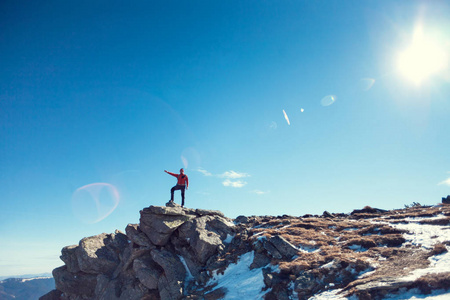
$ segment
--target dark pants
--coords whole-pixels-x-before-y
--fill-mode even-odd
[[[177,190],[181,190],[182,204],[182,206],[184,206],[185,198],[185,185],[177,185],[173,187],[172,186],[171,193],[171,201],[175,200],[174,199],[174,191]]]

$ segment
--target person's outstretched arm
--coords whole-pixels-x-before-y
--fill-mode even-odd
[[[173,172],[169,172],[165,170],[163,171],[167,173],[170,175],[175,176],[173,177],[178,177],[178,174],[172,173]]]

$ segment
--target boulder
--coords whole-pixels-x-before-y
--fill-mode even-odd
[[[125,230],[127,236],[130,240],[132,242],[140,246],[147,247],[154,247],[152,243],[150,241],[148,237],[140,228],[138,224],[128,224]]]
[[[267,251],[270,256],[276,259],[280,259],[283,257],[276,247],[270,242],[266,239],[264,239],[263,241],[262,239],[263,246],[266,251]]]
[[[216,231],[221,232],[225,239],[226,234],[223,228],[218,224],[222,222],[214,223],[213,219],[222,217],[216,216],[201,216],[182,225],[178,231],[179,238],[186,241],[194,253],[196,258],[201,264],[205,264],[210,257],[216,253],[219,247],[224,247],[221,237],[219,234],[211,230],[207,230],[208,227],[211,229],[216,228]],[[211,226],[207,226],[210,221]]]
[[[241,215],[237,217],[234,221],[235,225],[236,224],[248,223],[249,222],[249,218],[246,216]]]
[[[80,242],[76,250],[76,253],[80,270],[86,273],[95,274],[104,274],[111,275],[119,264],[120,262],[120,255],[128,245],[127,237],[122,233],[116,231],[116,234],[107,234],[105,233],[91,237],[83,238]]]
[[[234,223],[229,219],[221,216],[216,215],[218,216],[211,217],[206,220],[206,224],[205,228],[210,231],[212,231],[218,234],[219,235],[221,240],[225,240],[228,236],[229,235],[234,235],[235,233],[234,227],[235,227]]]
[[[207,260],[214,254],[215,254],[219,246],[223,244],[221,240],[219,235],[213,232],[202,229],[197,229],[195,234],[191,241],[192,241],[191,245],[193,249],[197,255],[198,260],[202,263],[206,263]]]
[[[334,218],[334,215],[333,215],[327,211],[324,211],[322,215],[323,217],[330,218]]]
[[[140,228],[148,237],[153,244],[159,246],[165,246],[169,240],[172,233],[179,227],[186,222],[194,218],[194,216],[185,214],[185,213],[181,207],[167,207],[151,206],[140,211],[141,216],[140,219]]]
[[[147,257],[142,257],[134,260],[133,265],[133,269],[137,277],[142,284],[149,289],[158,289],[158,279],[161,274],[158,267],[156,266],[154,261],[152,260],[150,256],[145,256]]]
[[[53,276],[55,280],[55,285],[56,289],[64,293],[69,294],[73,294],[85,296],[89,298],[93,296],[95,292],[95,288],[97,283],[97,275],[89,274],[81,272],[76,273],[72,273],[68,271],[66,266],[62,266],[53,270]]]
[[[272,236],[269,240],[275,247],[282,256],[288,259],[290,259],[294,256],[298,254],[298,249],[284,238],[282,236],[276,235],[277,236]]]
[[[149,253],[151,249],[155,249],[154,245],[152,248],[146,247],[137,247],[139,248],[130,247],[126,248],[123,253],[121,262],[117,268],[113,275],[113,279],[114,278],[118,277],[120,273],[126,271],[133,264],[134,260]]]
[[[78,259],[76,254],[77,252],[78,245],[70,245],[72,246],[67,246],[62,249],[61,251],[62,255],[61,254],[60,259],[64,262],[67,267],[67,271],[74,273],[80,272],[80,268],[78,264]]]
[[[445,198],[443,196],[442,200],[442,203],[446,204],[450,204],[450,195],[449,195]]]
[[[217,216],[224,217],[224,214],[221,212],[217,210],[212,210],[200,209],[196,209],[195,212],[197,215],[202,216],[207,216],[205,215],[212,216]]]
[[[255,253],[255,255],[251,265],[250,266],[250,270],[257,268],[265,267],[266,266],[270,263],[271,259],[262,253]]]
[[[62,292],[58,290],[55,289],[40,297],[39,300],[60,300],[61,298]]]
[[[320,286],[317,281],[315,277],[312,273],[307,271],[308,272],[301,272],[294,282],[294,291],[298,293],[300,297],[301,296],[309,295],[316,288],[320,289]]]
[[[179,299],[183,296],[183,292],[184,282],[186,278],[187,273],[185,267],[178,256],[169,251],[161,249],[153,249],[151,252],[151,256],[154,261],[163,269],[163,275],[159,276],[158,283],[158,288],[160,295],[161,299]]]
[[[112,280],[107,276],[101,274],[97,276],[97,283],[95,291],[95,299],[100,300],[118,300],[120,299],[120,295],[121,285],[120,287],[118,279]]]

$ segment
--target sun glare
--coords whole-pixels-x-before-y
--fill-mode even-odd
[[[419,85],[430,77],[441,72],[447,68],[448,61],[448,57],[443,45],[439,43],[440,41],[424,34],[422,26],[420,25],[416,27],[411,44],[406,49],[399,53],[397,60],[397,65],[399,73],[404,77],[415,84]]]

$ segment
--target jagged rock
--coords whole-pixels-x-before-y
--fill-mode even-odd
[[[107,234],[105,233],[90,237],[84,238],[80,241],[79,246],[76,251],[76,253],[80,270],[86,273],[95,274],[112,274],[120,262],[119,254],[128,246],[128,241],[126,236],[122,233],[116,231],[116,234]]]
[[[208,231],[204,229],[196,230],[196,234],[192,240],[192,244],[193,250],[197,253],[199,261],[204,264],[216,251],[220,245],[223,245],[219,235],[213,232]]]
[[[61,298],[62,292],[59,290],[55,289],[40,297],[39,300],[60,300]]]
[[[72,246],[67,246],[62,249],[61,251],[62,255],[61,254],[60,259],[64,262],[67,267],[67,271],[74,273],[80,272],[80,268],[78,263],[78,259],[76,254],[77,252],[78,245],[70,245]]]
[[[334,218],[334,215],[333,215],[327,211],[324,211],[323,213],[323,217]]]
[[[313,289],[317,286],[317,281],[315,277],[309,272],[301,272],[299,276],[295,279],[294,286],[294,291],[298,293],[299,295],[304,296],[310,294]]]
[[[128,224],[125,230],[127,237],[134,243],[140,246],[147,247],[152,247],[153,245],[150,241],[147,235],[143,232],[141,230],[138,224]]]
[[[195,213],[200,216],[204,216],[208,215],[209,216],[217,216],[224,217],[224,214],[221,212],[217,210],[209,210],[201,209],[197,209],[196,208]]]
[[[184,240],[189,244],[197,259],[200,263],[204,264],[210,257],[216,253],[218,249],[224,247],[222,240],[226,238],[228,234],[233,233],[234,224],[222,217],[217,215],[216,216],[206,215],[205,216],[199,217],[183,224],[178,231],[179,235],[179,238]]]
[[[154,249],[151,252],[151,256],[154,261],[163,269],[163,275],[160,276],[158,280],[158,288],[160,293],[161,299],[180,299],[183,294],[183,289],[184,283],[186,276],[186,270],[184,266],[179,257],[174,254],[171,251]]]
[[[151,247],[143,247],[135,248],[131,246],[127,248],[126,248],[123,253],[121,262],[117,268],[112,277],[117,278],[121,272],[124,272],[133,264],[134,260],[144,255],[149,253],[151,250],[155,248],[155,246]]]
[[[156,290],[151,291],[151,292],[145,288],[142,284],[136,281],[132,282],[123,286],[121,291],[120,300],[132,300],[137,299],[142,300],[159,299],[158,295],[156,294]],[[106,299],[104,300],[108,300],[110,299]]]
[[[271,260],[271,259],[264,254],[262,253],[255,253],[255,255],[252,264],[250,265],[250,269],[260,268],[265,266],[269,264]]]
[[[158,289],[158,279],[161,274],[151,257],[140,257],[142,258],[135,259],[133,263],[133,269],[137,277],[142,284],[149,289]]]
[[[446,204],[450,204],[450,195],[449,195],[445,198],[444,196],[442,199],[442,203]]]
[[[164,205],[167,207],[180,207],[182,206],[178,204],[173,201],[169,201]]]
[[[172,233],[179,227],[186,222],[194,218],[194,215],[186,215],[182,207],[169,207],[151,206],[140,211],[141,216],[140,219],[140,228],[148,237],[153,244],[159,246],[165,246],[169,240]]]
[[[273,244],[266,239],[264,239],[263,242],[263,246],[272,257],[276,259],[281,259],[282,257],[281,253],[278,250]]]
[[[63,292],[63,293],[80,295],[88,297],[92,297],[94,295],[95,289],[97,282],[96,280],[97,276],[92,274],[88,274],[81,272],[76,273],[72,273],[68,271],[66,266],[62,266],[53,270],[53,276],[55,279],[55,285],[56,289]]]
[[[205,228],[210,231],[212,231],[218,234],[219,235],[221,240],[227,239],[226,238],[230,235],[234,235],[235,231],[234,230],[234,223],[230,220],[222,216],[216,215],[215,216],[215,217],[207,219]]]
[[[120,287],[119,283],[117,279],[113,280],[112,280],[107,276],[101,274],[97,276],[97,282],[95,292],[95,298],[99,300],[119,300],[120,298]]]
[[[245,216],[241,215],[239,216],[234,220],[235,224],[247,223],[249,222],[249,218]]]
[[[105,275],[101,274],[97,276],[97,284],[95,292],[95,300],[117,300],[152,299],[148,297],[151,292],[142,285],[139,281],[135,280],[132,276],[125,274],[119,278],[111,279]]]
[[[284,238],[282,236],[276,235],[277,236],[272,236],[269,240],[276,248],[282,256],[283,256],[288,259],[290,259],[294,256],[298,254],[298,249]]]
[[[278,276],[279,274],[273,272],[272,268],[268,267],[262,269],[263,276],[266,287],[271,288],[276,285],[280,283],[282,281]]]

